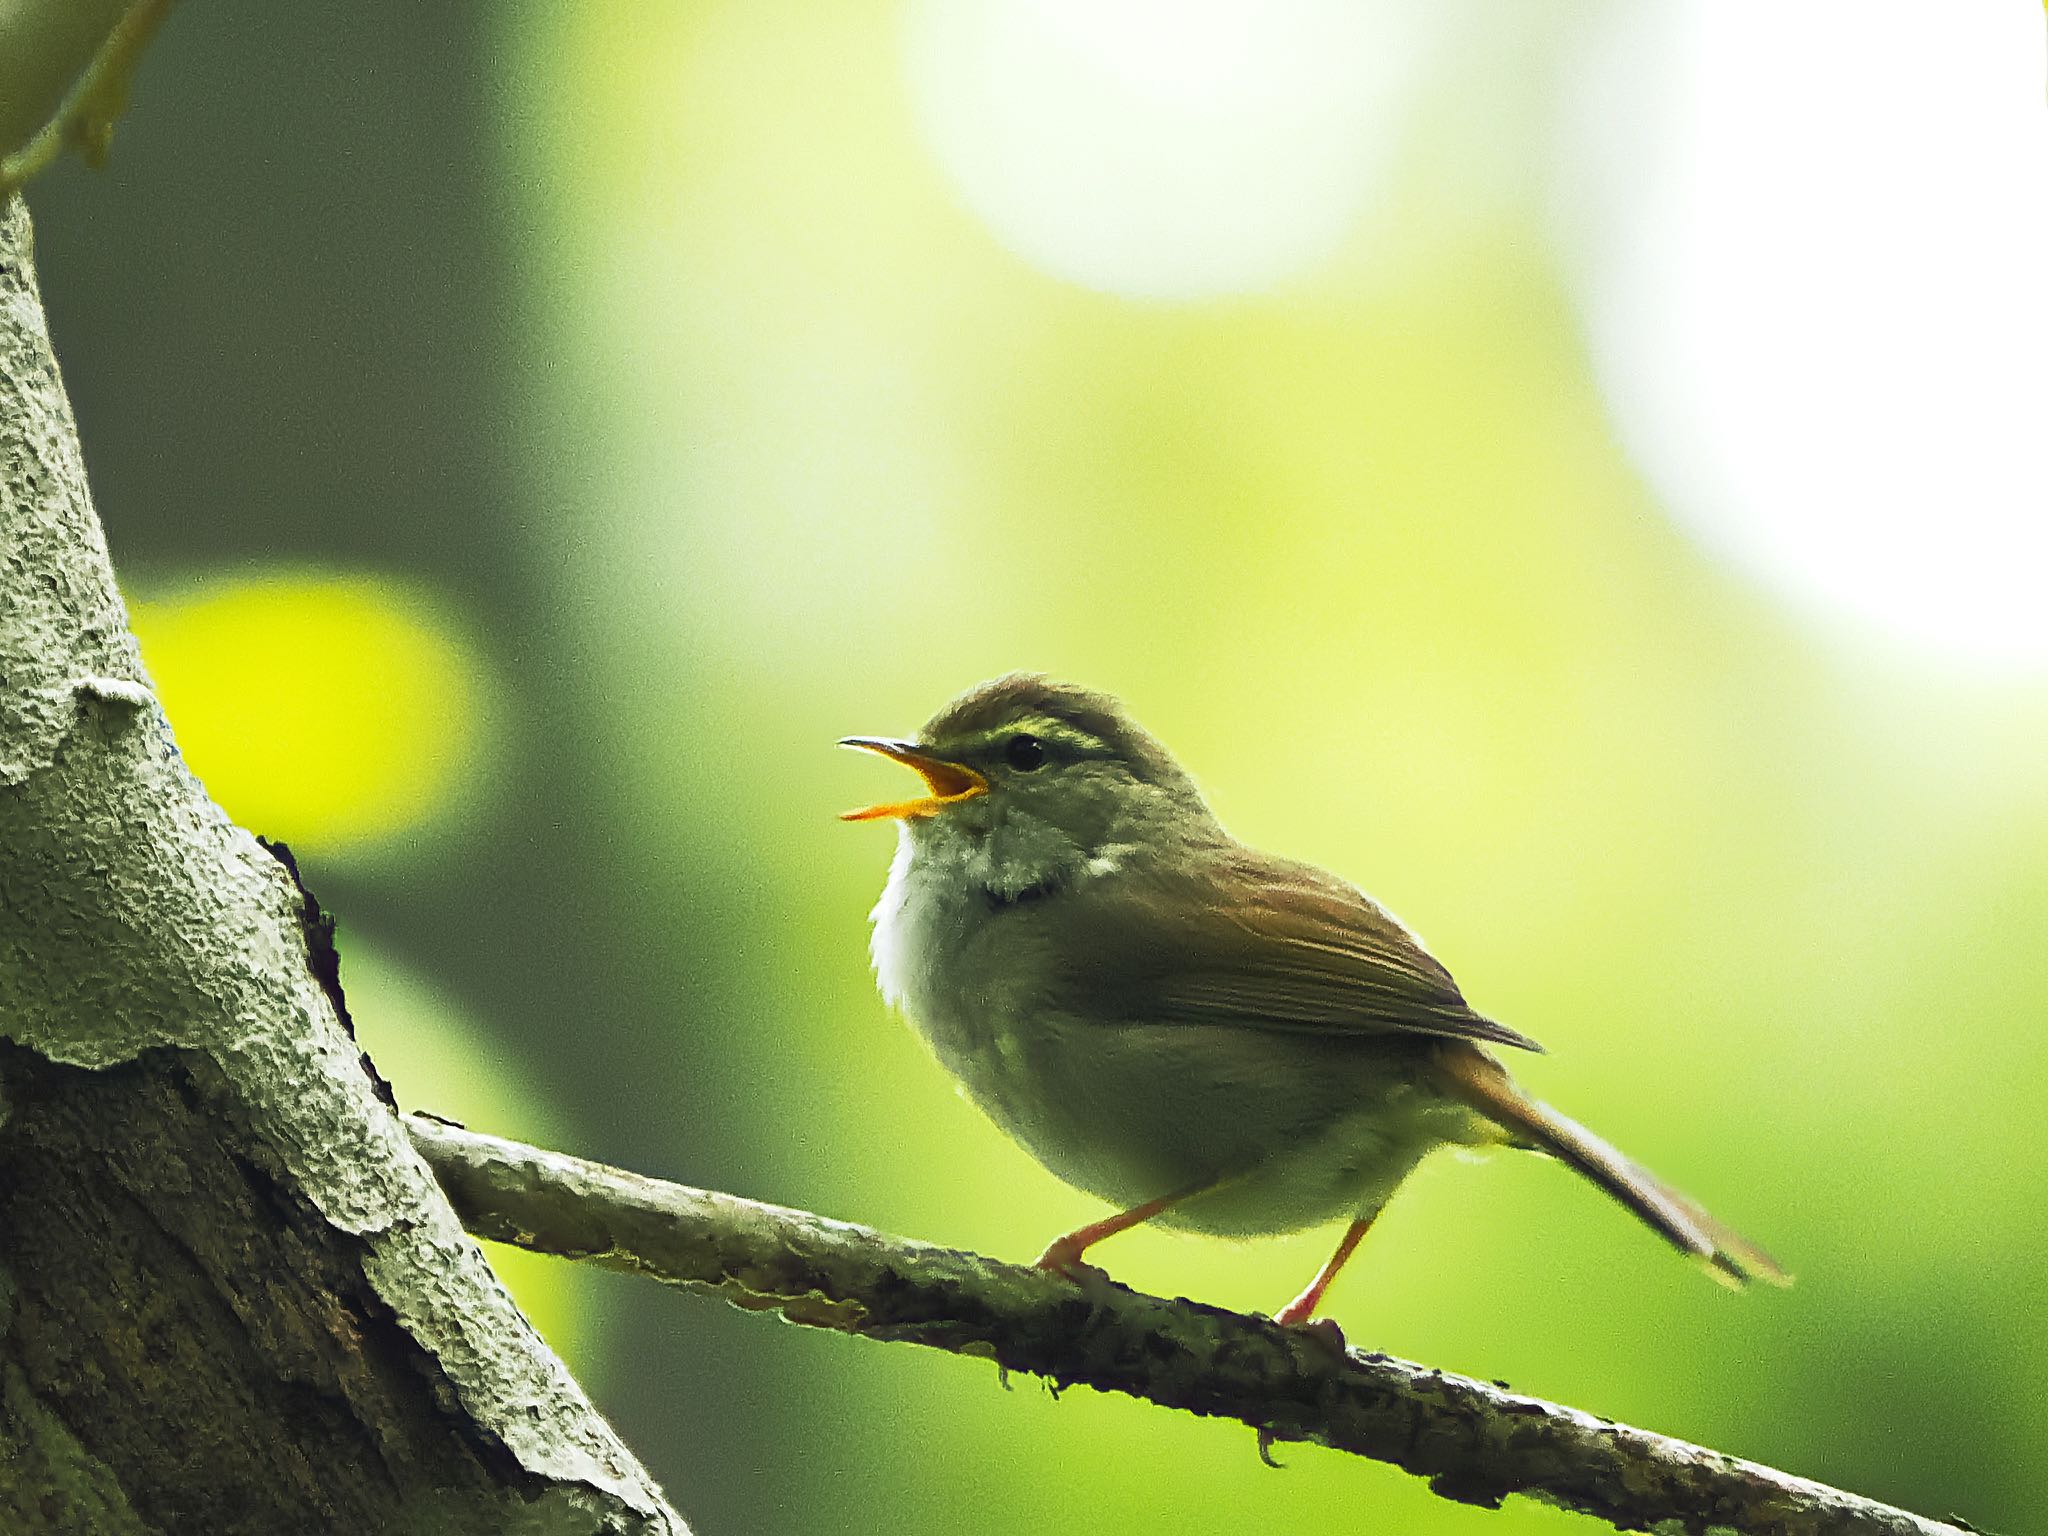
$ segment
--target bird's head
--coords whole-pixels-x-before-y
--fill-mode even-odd
[[[990,890],[1016,892],[1072,877],[1121,848],[1146,847],[1179,837],[1212,835],[1216,826],[1194,782],[1164,748],[1107,695],[1020,672],[981,685],[952,700],[912,739],[849,737],[841,744],[879,753],[913,769],[925,780],[926,795],[845,812],[846,820],[896,819],[904,828],[906,843],[915,859],[961,860],[981,872]]]

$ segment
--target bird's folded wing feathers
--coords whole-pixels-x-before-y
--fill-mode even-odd
[[[1128,869],[1069,904],[1070,931],[1060,937],[1060,982],[1093,1001],[1089,1011],[1154,1022],[1218,1023],[1287,1031],[1372,1034],[1406,1031],[1541,1051],[1538,1043],[1471,1010],[1449,974],[1405,927],[1361,891],[1315,868],[1244,851],[1197,862]]]

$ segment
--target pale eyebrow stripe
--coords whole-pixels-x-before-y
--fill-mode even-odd
[[[1107,744],[1100,738],[1065,721],[1048,716],[1028,716],[1014,722],[979,732],[963,743],[963,749],[972,751],[993,745],[1020,733],[1035,735],[1047,741],[1085,750],[1103,751]]]

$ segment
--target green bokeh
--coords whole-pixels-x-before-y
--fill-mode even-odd
[[[1357,876],[1425,932],[1480,1004],[1553,1048],[1527,1079],[1777,1249],[1802,1276],[1791,1294],[1732,1297],[1709,1287],[1560,1170],[1525,1159],[1433,1163],[1400,1197],[1333,1301],[1354,1338],[1926,1507],[2013,1519],[2048,1448],[2035,1388],[2048,1347],[2022,1322],[2041,1283],[2038,1115],[2048,713],[2039,687],[1992,688],[1797,627],[1667,527],[1614,445],[1528,209],[1474,210],[1415,181],[1335,267],[1270,295],[1176,309],[1070,289],[1004,253],[950,197],[903,104],[889,8],[617,4],[534,16],[512,59],[519,100],[611,105],[517,120],[533,221],[534,304],[566,361],[533,403],[541,421],[595,398],[590,456],[553,486],[581,500],[567,576],[616,685],[669,704],[606,716],[623,814],[643,815],[648,868],[705,870],[742,1009],[726,1017],[762,1192],[926,1237],[1021,1256],[1095,1211],[982,1124],[871,994],[858,919],[881,880],[887,835],[832,826],[831,810],[872,797],[879,769],[825,750],[844,731],[904,731],[964,684],[1021,665],[1116,689],[1193,766],[1239,834]],[[997,1391],[986,1368],[822,1342],[787,1400],[784,1445],[805,1447],[783,1529],[919,1528],[1036,1531],[1057,1514],[1096,1529],[1556,1529],[1559,1517],[1522,1503],[1497,1516],[1440,1503],[1400,1474],[1304,1450],[1284,1477],[1258,1466],[1247,1434],[1105,1399]],[[1298,1289],[1332,1234],[1241,1247],[1137,1232],[1103,1255],[1124,1280],[1266,1309]]]

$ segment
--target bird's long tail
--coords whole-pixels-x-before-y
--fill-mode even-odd
[[[1444,1042],[1435,1058],[1443,1083],[1454,1097],[1505,1129],[1512,1144],[1549,1153],[1598,1185],[1679,1249],[1700,1260],[1717,1280],[1738,1287],[1753,1279],[1785,1286],[1792,1277],[1767,1253],[1706,1212],[1698,1203],[1662,1182],[1591,1131],[1520,1090],[1502,1065],[1476,1046],[1463,1042]]]

